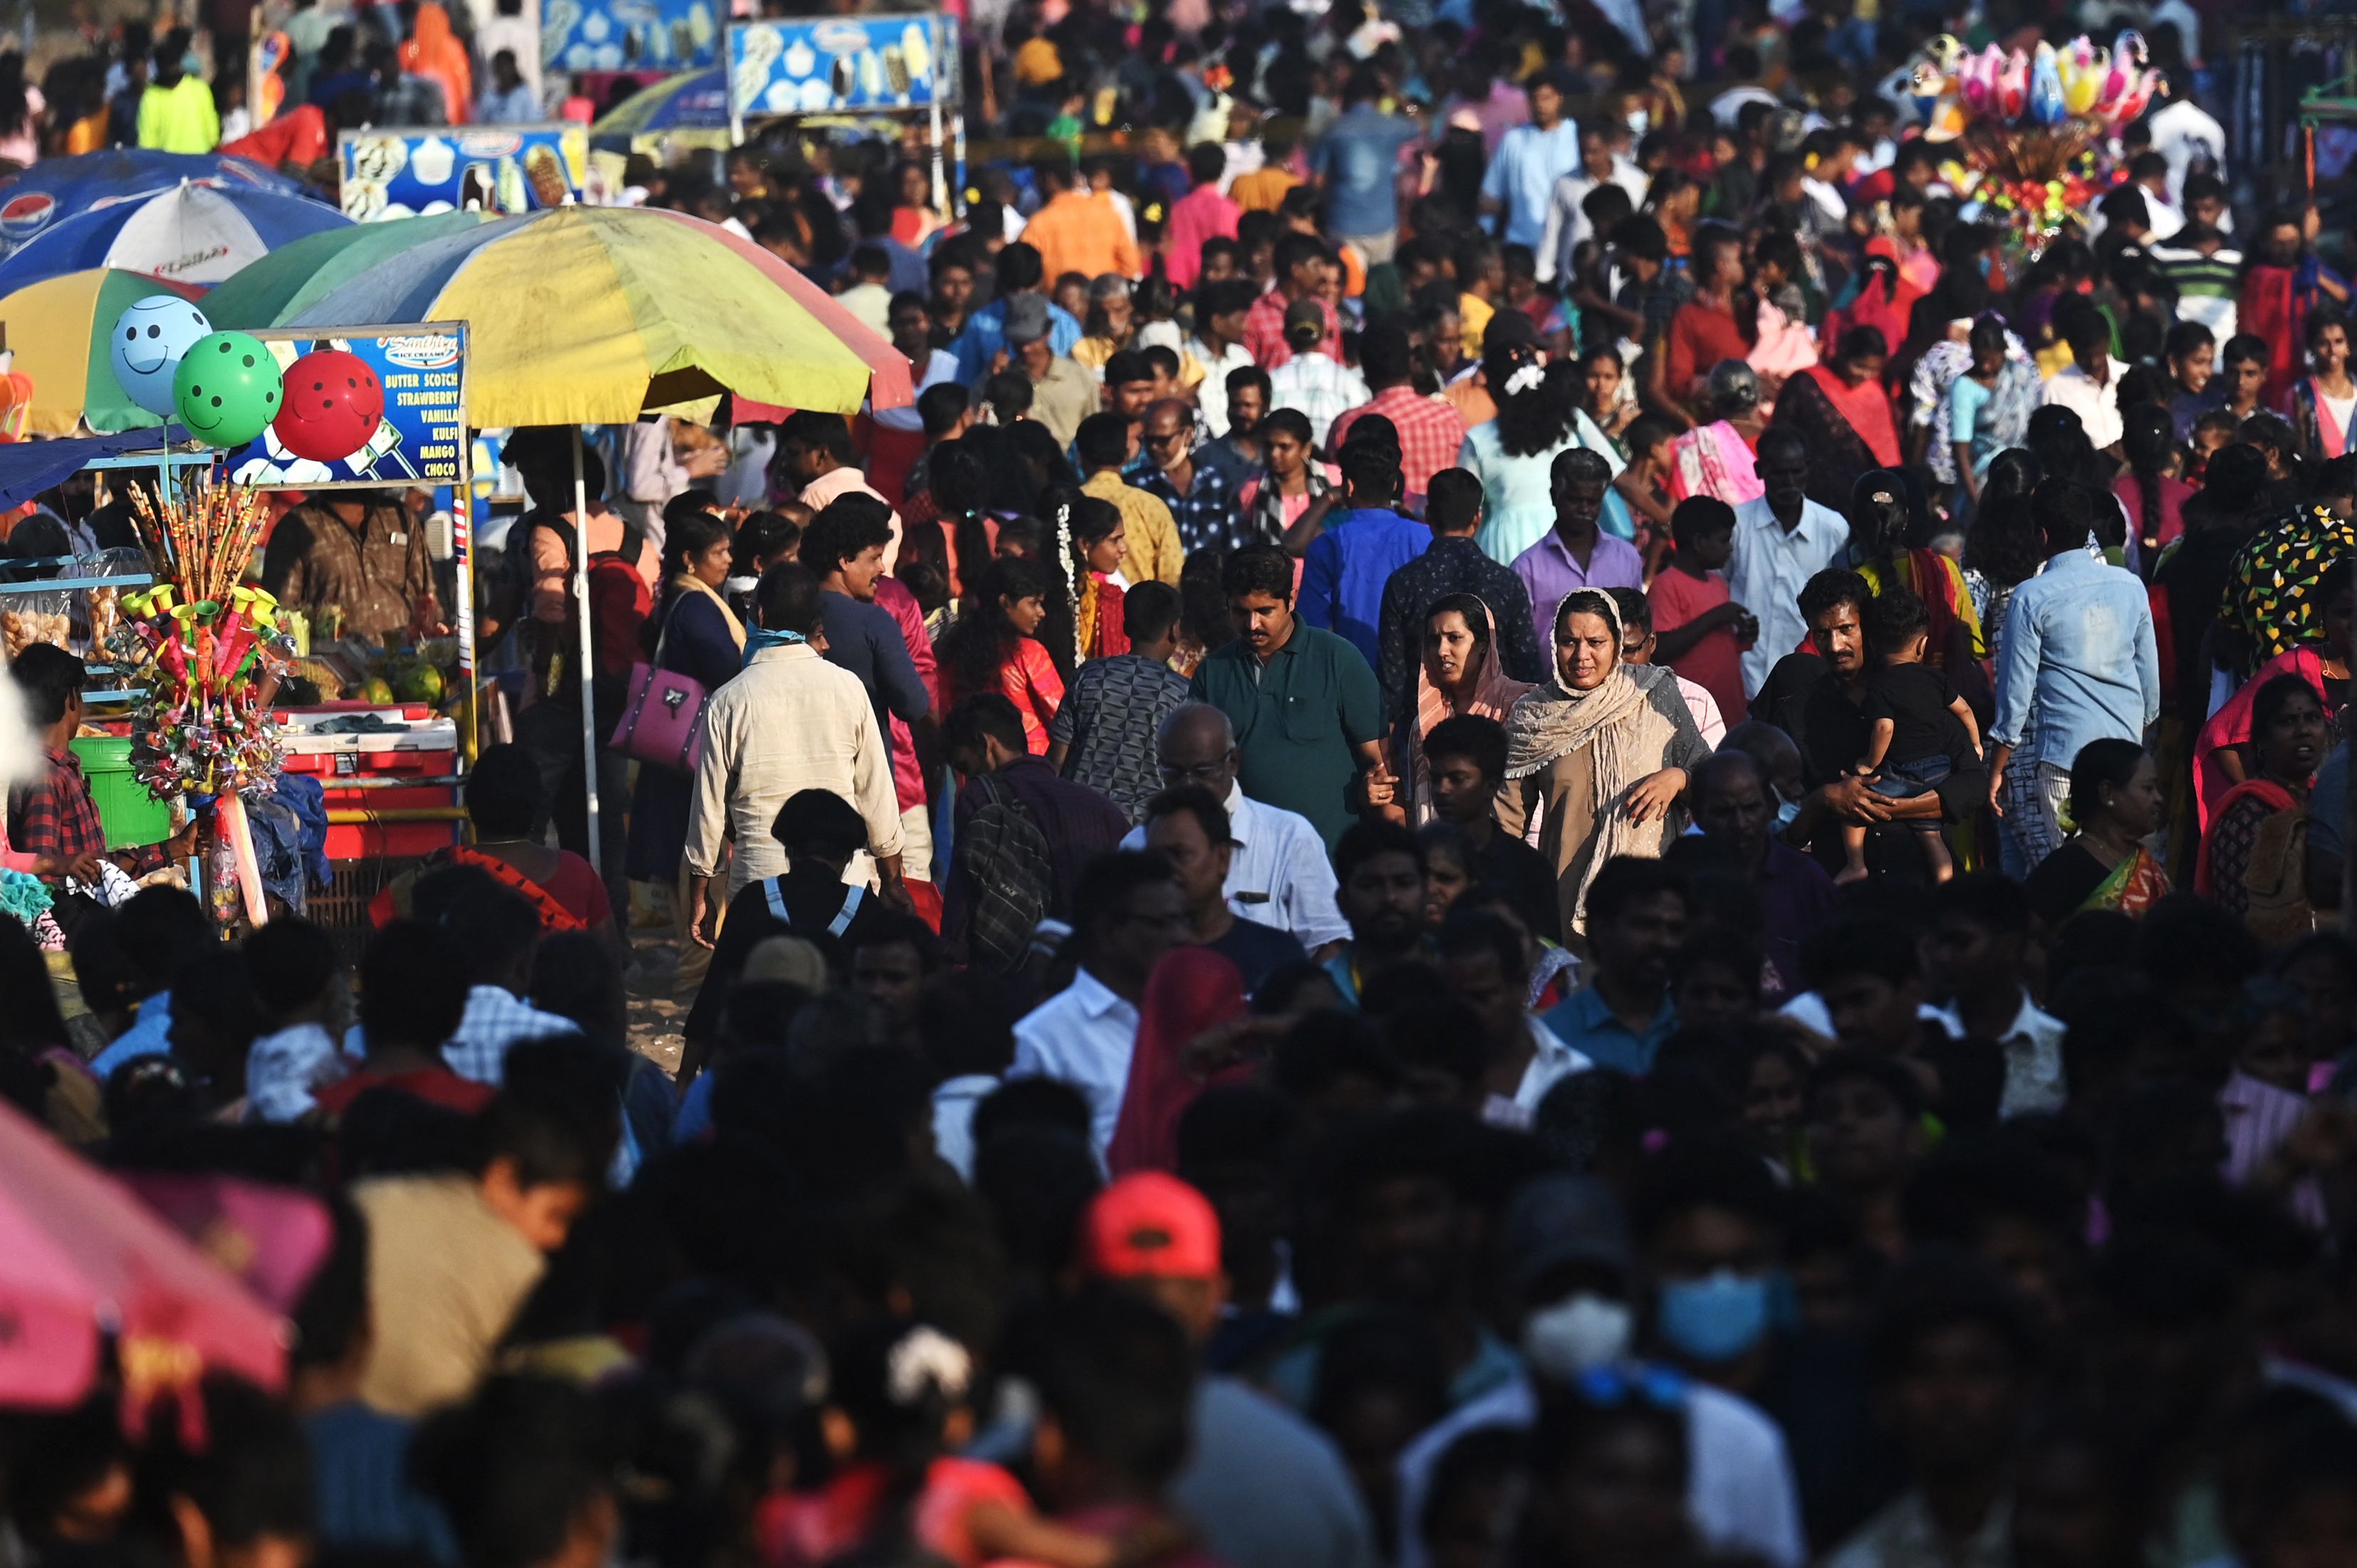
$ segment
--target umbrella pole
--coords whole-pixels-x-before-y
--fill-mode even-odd
[[[603,877],[597,782],[597,743],[592,674],[592,640],[588,588],[587,529],[589,521],[580,427],[576,424],[571,434],[575,508],[574,590],[578,607],[578,680],[581,708],[587,854],[593,870]]]

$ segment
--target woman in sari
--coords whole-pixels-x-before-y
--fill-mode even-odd
[[[1810,455],[1808,498],[1835,510],[1844,506],[1861,475],[1874,468],[1897,468],[1902,460],[1889,398],[1880,381],[1887,362],[1889,340],[1874,327],[1858,327],[1842,336],[1833,363],[1808,367],[1786,380],[1778,396],[1772,427],[1792,430],[1803,439]]]
[[[2154,760],[2134,741],[2104,737],[2082,747],[2072,766],[2068,810],[2077,832],[2037,865],[2023,885],[2034,916],[2051,932],[2083,909],[2103,909],[2139,918],[2171,888],[2164,869],[2143,843],[2162,823],[2163,801]]]
[[[1538,846],[1555,869],[1565,931],[1584,934],[1586,893],[1598,868],[1616,855],[1656,856],[1680,826],[1678,802],[1690,768],[1708,754],[1673,672],[1664,665],[1626,665],[1620,660],[1621,618],[1610,594],[1582,588],[1565,596],[1553,617],[1555,678],[1522,697],[1508,714],[1508,782],[1495,807],[1501,829],[1522,837],[1534,811],[1541,813]]]
[[[718,593],[733,564],[733,541],[726,528],[706,512],[683,510],[668,528],[664,542],[665,580],[662,601],[648,622],[653,666],[699,682],[709,695],[741,670],[746,635],[742,623]],[[630,806],[626,874],[632,879],[673,885],[684,858],[693,774],[644,762],[639,767]],[[683,951],[700,952],[689,942]]]
[[[2236,785],[2219,804],[2212,832],[2203,841],[2195,889],[2235,915],[2263,943],[2287,941],[2313,929],[2316,918],[2304,886],[2309,786],[2328,746],[2328,727],[2318,694],[2302,678],[2287,674],[2272,678],[2257,691],[2253,705],[2254,776]]]
[[[1251,1074],[1249,1065],[1231,1065],[1208,1077],[1189,1059],[1189,1047],[1200,1037],[1246,1019],[1246,998],[1241,972],[1226,956],[1201,946],[1181,946],[1169,951],[1151,972],[1140,1001],[1139,1022],[1115,1128],[1106,1152],[1106,1166],[1115,1178],[1137,1170],[1172,1171],[1177,1162],[1177,1125],[1183,1113],[1208,1084]],[[1213,1048],[1204,1054],[1208,1061],[1228,1054]]]
[[[1415,677],[1415,706],[1403,720],[1403,774],[1412,784],[1411,822],[1419,826],[1433,820],[1434,809],[1429,765],[1422,743],[1434,727],[1447,719],[1470,714],[1504,723],[1514,703],[1534,687],[1505,677],[1501,666],[1493,616],[1483,600],[1470,594],[1450,594],[1436,602],[1425,618],[1422,658]]]
[[[2257,693],[2277,675],[2301,678],[2316,693],[2329,720],[2338,716],[2349,695],[2352,618],[2357,618],[2357,568],[2347,556],[2338,556],[2316,580],[2312,593],[2304,595],[2314,613],[2313,635],[2266,661],[2202,726],[2194,746],[2195,806],[2198,824],[2205,833],[2225,794],[2250,776],[2253,711]]]
[[[1884,468],[1862,474],[1847,501],[1853,565],[1878,596],[1894,585],[1907,587],[1924,600],[1929,616],[1927,662],[1943,671],[1978,709],[1989,693],[1986,676],[1978,661],[1987,653],[1971,593],[1957,562],[1938,551],[1906,546],[1911,513],[1904,476]]]
[[[1758,371],[1744,360],[1727,360],[1711,368],[1707,382],[1715,422],[1688,431],[1675,439],[1669,486],[1672,500],[1681,501],[1700,494],[1735,506],[1755,499],[1765,493],[1756,471],[1756,442],[1764,426],[1758,413],[1760,392]]]

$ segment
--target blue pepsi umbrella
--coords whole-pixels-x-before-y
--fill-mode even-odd
[[[247,187],[186,184],[161,192],[118,201],[58,222],[0,262],[0,295],[50,277],[97,267],[145,274],[178,284],[218,284],[277,246],[352,221],[335,209],[314,199]]]
[[[172,189],[184,181],[261,190],[289,196],[310,195],[307,186],[253,160],[219,154],[182,155],[136,148],[110,150],[45,159],[18,173],[0,177],[0,256],[5,256],[56,223],[107,203]]]

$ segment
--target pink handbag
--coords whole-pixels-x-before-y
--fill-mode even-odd
[[[626,706],[608,746],[639,761],[688,774],[694,773],[702,754],[703,730],[700,718],[710,694],[701,682],[650,662],[636,662],[630,672]],[[659,659],[662,645],[660,639],[655,657]],[[669,614],[662,636],[667,639]]]

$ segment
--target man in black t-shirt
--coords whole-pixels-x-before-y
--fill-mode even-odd
[[[1300,942],[1290,933],[1233,915],[1223,893],[1232,847],[1226,810],[1209,790],[1196,784],[1161,791],[1147,801],[1144,825],[1146,847],[1170,862],[1179,885],[1190,928],[1189,940],[1223,955],[1237,966],[1248,995],[1275,970],[1308,956]]]

